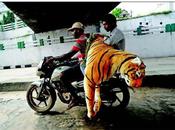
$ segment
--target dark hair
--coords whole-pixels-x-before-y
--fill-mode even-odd
[[[110,14],[106,14],[102,19],[102,21],[106,21],[108,23],[116,23],[116,17],[114,15]]]

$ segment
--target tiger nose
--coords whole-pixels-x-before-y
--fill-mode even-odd
[[[137,84],[136,83],[135,88],[139,88],[140,86],[141,85]]]
[[[136,81],[136,82],[133,83],[133,87],[138,88],[141,86],[141,82]]]
[[[141,86],[142,83],[141,82],[137,82],[135,85],[136,88],[142,87]]]

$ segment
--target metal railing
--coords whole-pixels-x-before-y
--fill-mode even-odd
[[[2,44],[3,47],[0,46],[0,51],[10,49],[23,49],[33,47],[38,47],[47,46],[55,44],[62,44],[71,42],[75,42],[75,40],[77,40],[72,37],[65,37],[61,36],[59,37],[63,37],[64,40],[62,42],[60,38],[44,39],[41,38],[41,39],[30,41],[26,42],[25,40],[18,41],[16,44],[15,42],[11,44],[9,44],[0,43],[0,45]],[[19,43],[23,42],[22,43],[24,44],[19,45]]]
[[[1,25],[0,26],[0,32],[10,31],[13,30],[25,27],[27,27],[27,25],[21,20],[17,20],[17,21],[12,23]]]
[[[0,52],[2,50],[11,49],[21,49],[33,47],[37,47],[48,46],[55,44],[62,44],[70,42],[75,42],[76,38],[75,40],[72,36],[70,37],[61,36],[57,38],[37,38],[37,40],[29,41],[25,41],[25,39],[21,40],[23,41],[17,41],[20,42],[24,42],[24,47],[18,47],[18,43],[16,43],[16,39],[15,38],[15,42],[11,44],[6,44],[2,42],[0,44],[3,44],[3,48],[1,49],[0,48]],[[153,27],[149,27],[144,30],[141,30],[141,33],[137,32],[137,29],[133,30],[134,29],[128,30],[124,30],[122,31],[126,37],[128,37],[133,36],[133,37],[137,36],[141,37],[139,36],[146,35],[151,35],[155,34],[158,35],[164,33],[169,33],[166,30],[165,26],[155,26]],[[175,33],[174,31],[173,33]],[[139,37],[136,37],[137,38]]]

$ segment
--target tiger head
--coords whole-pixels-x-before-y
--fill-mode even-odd
[[[137,88],[141,86],[142,84],[143,79],[145,76],[145,70],[146,66],[144,65],[143,61],[139,60],[141,59],[137,57],[127,62],[126,63],[121,69],[121,74],[122,78],[124,78],[126,83],[128,86]]]

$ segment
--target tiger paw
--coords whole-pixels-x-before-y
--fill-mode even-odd
[[[95,102],[93,109],[96,114],[100,109],[101,103],[101,99],[99,99],[96,101]]]
[[[88,112],[87,115],[88,118],[91,119],[94,117],[95,117],[96,113],[97,112],[92,111],[90,112]]]
[[[95,115],[94,117],[90,118],[86,115],[84,117],[85,122],[89,124],[90,125],[100,121],[100,119],[98,115],[99,114]]]

